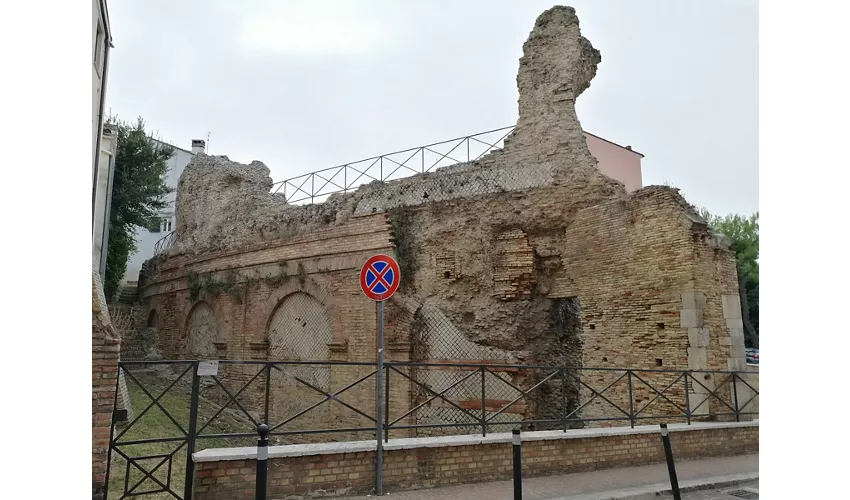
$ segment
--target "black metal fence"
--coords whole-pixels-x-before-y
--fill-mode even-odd
[[[171,249],[175,242],[176,238],[176,231],[172,231],[167,234],[158,240],[155,244],[154,251],[154,255],[158,255]]]
[[[374,181],[385,182],[432,171],[447,166],[476,161],[492,150],[500,148],[515,126],[508,126],[475,134],[385,154],[308,173],[279,182],[274,185],[272,193],[283,193],[288,203],[315,203],[323,201],[331,194],[351,191],[356,189],[361,185]]]
[[[386,363],[382,390],[385,412],[375,416],[376,364],[367,362],[255,361],[218,361],[210,375],[199,374],[200,361],[120,362],[128,393],[116,398],[117,406],[132,405],[134,417],[128,422],[116,422],[111,433],[107,499],[135,497],[190,499],[192,486],[192,453],[198,449],[256,445],[256,428],[267,422],[272,445],[312,442],[455,434],[506,432],[518,428],[525,430],[564,430],[585,427],[713,420],[739,421],[758,414],[758,373],[741,372],[656,370],[466,363]],[[377,417],[382,420],[383,436],[376,436]]]

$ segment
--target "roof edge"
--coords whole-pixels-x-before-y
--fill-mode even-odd
[[[608,143],[635,154],[644,159],[645,155],[629,147],[626,147],[597,135],[584,130],[584,133],[594,137]]]

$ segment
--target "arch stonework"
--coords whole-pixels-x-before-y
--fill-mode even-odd
[[[329,319],[333,317],[334,307],[334,302],[332,299],[332,294],[313,279],[309,278],[302,283],[294,280],[283,284],[274,290],[265,300],[259,310],[260,317],[266,318],[266,327],[261,331],[255,332],[254,336],[256,341],[270,341],[269,334],[274,315],[278,310],[280,305],[290,296],[297,293],[303,293],[310,296],[321,305],[326,315]],[[333,340],[328,340],[329,343]],[[271,354],[269,359],[272,359]]]
[[[278,303],[270,317],[266,331],[268,346],[268,360],[273,361],[328,361],[330,356],[329,347],[332,337],[330,320],[323,304],[312,295],[303,291],[295,291],[284,296]],[[302,365],[280,364],[271,375],[270,413],[273,421],[281,421],[296,414],[305,408],[324,399],[322,392],[331,392],[331,365]],[[331,415],[329,404],[323,404],[292,422],[287,428],[308,428],[321,421],[326,426]]]
[[[146,328],[157,328],[159,323],[159,316],[156,308],[151,308],[146,321]]]
[[[217,357],[216,349],[214,343],[219,339],[219,327],[215,312],[210,304],[204,301],[199,301],[192,308],[187,317],[185,325],[185,353],[188,358],[208,359]]]
[[[305,292],[298,291],[290,294],[281,300],[269,320],[266,336],[269,343],[269,360],[325,361],[329,359],[329,352],[328,345],[332,339],[330,320],[322,303],[313,296]]]

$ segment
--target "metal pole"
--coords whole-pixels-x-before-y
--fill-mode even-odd
[[[113,399],[113,415],[110,421],[109,443],[107,449],[107,464],[102,492],[102,498],[106,499],[108,495],[108,489],[110,474],[112,453],[115,426],[114,415],[114,410],[117,405],[117,401],[120,385],[120,375],[122,368],[120,361],[118,362],[118,376],[116,377],[114,398]]]
[[[684,372],[685,389],[685,407],[687,422],[688,425],[691,425],[691,415],[689,393],[688,376],[688,372]]]
[[[257,445],[256,485],[256,500],[266,500],[267,496],[267,482],[268,460],[268,439],[269,427],[265,423],[258,425],[258,431],[259,437]]]
[[[514,500],[522,500],[522,477],[521,454],[521,437],[519,429],[512,429],[512,436],[513,460],[513,476],[514,496]]]
[[[625,371],[627,372],[629,379],[629,425],[631,425],[633,430],[635,427],[635,409],[634,398],[632,392],[632,370]]]
[[[737,376],[734,371],[732,374],[732,382],[734,402],[735,414],[736,422],[740,422],[740,413],[738,397],[737,386]]]
[[[562,369],[561,377],[562,383],[562,399],[563,421],[563,427],[565,433],[568,429],[567,410],[567,383],[566,379],[567,375],[567,371],[566,367]]]
[[[193,455],[195,447],[196,434],[197,414],[199,398],[199,388],[198,361],[192,361],[192,387],[188,427],[187,446],[187,455],[184,488],[184,498],[191,499],[194,479],[194,472]]]
[[[486,368],[482,366],[481,371],[481,416],[482,436],[486,438],[486,405],[485,382]]]
[[[383,403],[383,393],[382,389],[383,381],[384,359],[384,305],[383,301],[377,301],[377,354],[376,387],[376,412],[375,416],[376,426],[376,440],[377,444],[376,455],[376,491],[377,495],[383,495],[383,486],[382,482],[383,478],[382,470],[383,466],[383,431],[382,427]]]
[[[390,380],[390,366],[386,366],[385,380],[384,382],[385,390],[384,407],[385,405],[384,418],[384,441],[388,443],[389,435],[389,418]]]
[[[266,370],[265,383],[264,406],[264,422],[269,422],[270,385],[271,371],[272,367],[269,363],[265,368]]]
[[[669,432],[666,424],[660,424],[661,430],[661,435],[665,453],[672,490],[674,500],[681,500],[677,476],[673,459],[672,450],[669,437]]]

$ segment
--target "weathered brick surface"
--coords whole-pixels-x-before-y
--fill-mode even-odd
[[[92,471],[94,488],[103,486],[105,482],[110,431],[116,393],[116,385],[120,347],[120,342],[111,324],[99,276],[95,270],[92,274]]]
[[[238,359],[306,358],[278,347],[276,336],[300,336],[306,331],[321,332],[321,355],[337,361],[372,361],[375,357],[375,306],[359,291],[358,270],[373,253],[390,253],[401,263],[406,287],[386,304],[387,355],[397,360],[493,361],[599,368],[625,367],[645,370],[714,370],[743,369],[733,304],[738,290],[734,256],[674,188],[654,186],[627,195],[622,186],[599,173],[575,113],[575,100],[589,85],[601,56],[581,34],[574,10],[560,6],[542,13],[524,46],[518,77],[520,121],[504,148],[473,162],[389,183],[374,183],[313,206],[290,206],[268,192],[271,180],[262,164],[241,165],[220,157],[197,156],[184,172],[179,189],[177,244],[173,252],[146,264],[141,295],[157,320],[154,343],[165,358],[190,357],[189,338],[195,324],[191,311],[207,307],[216,321],[203,356]],[[610,403],[598,398],[582,410],[583,418],[619,418],[631,406],[644,418],[681,413],[689,404],[707,416],[723,409],[716,399],[703,403],[710,389],[729,401],[730,385],[715,375],[701,374],[688,386],[674,374],[653,371],[632,380],[633,402],[628,401],[628,379],[622,379],[606,393]],[[273,331],[272,324],[279,307],[295,293],[309,294],[312,314],[327,318],[331,342],[326,342],[326,330],[292,326],[290,331]],[[237,293],[202,291],[194,298],[189,277],[200,276],[239,284]],[[369,372],[364,367],[332,367],[329,387],[339,388]],[[366,382],[345,393],[344,400],[365,409],[374,406],[374,390]],[[418,394],[401,384],[393,387],[391,407],[400,410],[414,406]],[[621,375],[614,372],[581,372],[584,381],[600,391]],[[591,398],[592,392],[571,381],[568,407],[575,408]],[[363,426],[364,418],[348,411],[327,416],[339,426]],[[534,419],[540,400],[523,402],[524,417]],[[232,367],[228,373],[233,380],[248,380],[247,369]],[[535,384],[505,373],[511,383]],[[547,411],[558,414],[560,404],[549,404]],[[670,385],[663,399],[655,396]]]
[[[384,486],[388,491],[510,479],[512,472],[512,448],[510,443],[493,443],[481,445],[433,447],[386,451],[384,459]],[[557,439],[523,442],[523,475],[529,477],[651,464],[664,461],[663,447],[658,433],[650,433],[574,439]],[[298,497],[322,495],[335,496],[368,492],[373,488],[375,460],[373,451],[341,454],[313,455],[271,459],[269,463],[268,494],[272,497],[291,495]],[[758,453],[759,426],[670,432],[674,456],[679,460]],[[196,500],[215,500],[253,498],[256,462],[252,460],[203,462],[196,465],[194,492]]]

